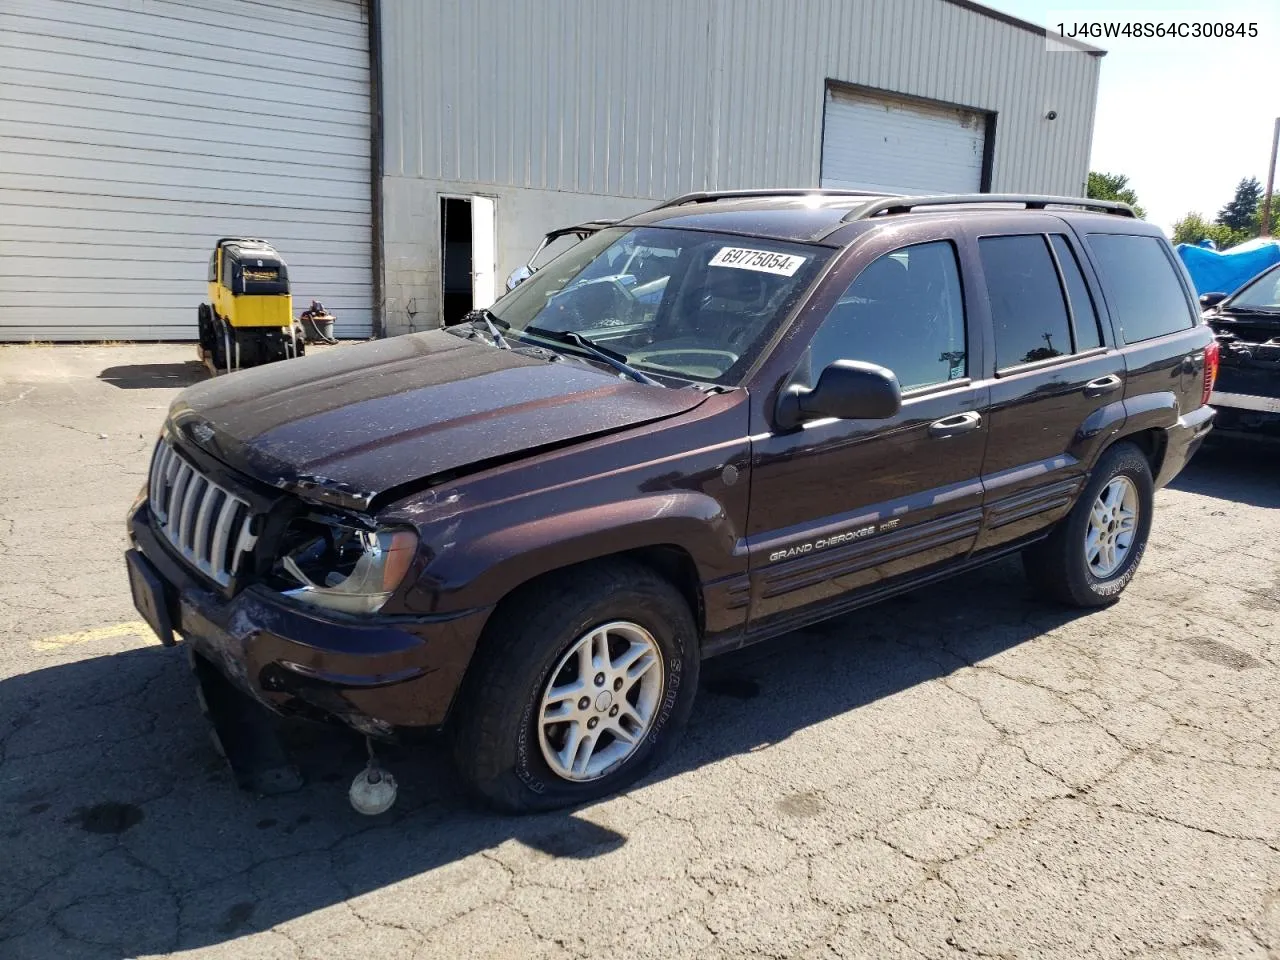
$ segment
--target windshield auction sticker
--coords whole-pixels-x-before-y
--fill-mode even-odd
[[[790,277],[805,263],[808,258],[799,256],[742,248],[726,247],[720,249],[716,255],[710,260],[709,265],[757,271]]]

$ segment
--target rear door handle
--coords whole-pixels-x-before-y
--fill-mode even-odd
[[[1190,374],[1194,373],[1197,368],[1197,360],[1195,355],[1188,355],[1183,358],[1181,367],[1183,373]]]
[[[1113,374],[1090,381],[1084,388],[1085,395],[1091,397],[1099,397],[1111,393],[1120,388],[1122,381],[1120,377]]]
[[[973,431],[981,427],[982,419],[979,413],[971,411],[938,420],[929,425],[928,430],[930,437],[940,439],[946,438]]]

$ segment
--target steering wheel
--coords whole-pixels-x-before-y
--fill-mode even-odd
[[[627,358],[629,363],[658,367],[699,378],[712,379],[722,375],[738,361],[738,355],[727,350],[693,347],[684,348],[665,348],[630,353]],[[692,362],[683,362],[672,358],[686,358]],[[665,357],[669,362],[662,362]]]
[[[570,329],[579,329],[592,326],[610,325],[601,321],[607,318],[615,322],[623,319],[622,315],[628,314],[635,299],[631,291],[616,277],[609,277],[570,288],[553,298],[553,304],[558,300],[557,311],[572,318],[575,325]]]

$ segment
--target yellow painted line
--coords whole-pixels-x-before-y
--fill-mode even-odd
[[[143,620],[125,622],[103,627],[51,636],[31,642],[32,648],[38,651],[51,651],[97,641],[136,635],[147,636],[152,630]]]

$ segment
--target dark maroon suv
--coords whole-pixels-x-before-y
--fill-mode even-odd
[[[476,792],[510,811],[548,808],[594,798],[632,783],[669,752],[693,705],[701,660],[1020,551],[1031,580],[1051,599],[1088,608],[1113,601],[1136,573],[1152,525],[1153,491],[1178,473],[1210,428],[1214,340],[1167,240],[1124,206],[1075,199],[1014,196],[881,197],[809,190],[694,194],[597,232],[457,327],[347,347],[191,387],[175,401],[130,523],[129,570],[137,604],[165,642],[184,636],[222,738],[262,754],[248,696],[280,713],[339,719],[374,739],[411,728],[444,727],[452,740],[459,773]]]

